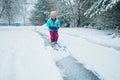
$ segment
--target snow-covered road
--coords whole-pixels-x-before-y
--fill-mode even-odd
[[[61,43],[68,46],[70,52],[72,56],[76,59],[81,63],[84,64],[85,67],[93,72],[98,74],[100,77],[100,79],[109,80],[119,80],[120,78],[119,73],[120,75],[120,69],[119,71],[120,63],[117,62],[120,61],[120,38],[116,36],[117,37],[113,38],[113,35],[109,35],[109,34],[113,34],[116,32],[109,30],[104,30],[106,31],[90,29],[78,28],[61,28],[59,31],[59,43]],[[50,35],[49,34],[46,28],[45,24],[44,26],[36,28],[36,30],[46,34],[46,35]]]
[[[0,28],[0,80],[63,80],[60,73],[53,60],[48,53],[47,53],[43,44],[44,43],[41,37],[35,33],[31,30],[23,28],[18,28],[10,27],[12,28],[7,27],[9,28]]]
[[[49,33],[47,29],[44,24],[44,26],[38,27],[1,27],[0,30],[0,80],[35,80],[33,79],[40,80],[103,80],[101,79],[108,80],[120,80],[119,73],[120,75],[120,69],[119,71],[120,63],[117,62],[120,61],[120,54],[119,49],[120,45],[120,38],[116,38],[112,39],[109,35],[106,35],[107,33],[103,31],[99,31],[90,29],[79,29],[73,28],[69,29],[65,28],[61,28],[59,31],[59,40],[58,42],[59,44],[67,47],[65,51],[64,50],[56,51],[50,46],[49,35]]]
[[[54,59],[57,66],[60,70],[63,78],[65,80],[100,80],[99,77],[99,75],[94,73],[91,71],[86,69],[83,64],[79,63],[74,57],[73,58],[71,54],[67,49],[64,53],[64,51],[57,51],[54,53],[51,52],[50,54],[51,54],[55,57],[52,57],[56,59]],[[49,38],[50,37],[46,35],[46,34],[39,31],[34,31],[36,32],[41,36],[42,36],[43,39],[45,44],[43,44],[47,47],[50,46]],[[60,58],[61,55],[62,58]],[[50,51],[49,48],[48,50]],[[65,55],[68,54],[67,56]]]

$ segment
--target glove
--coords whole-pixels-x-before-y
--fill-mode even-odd
[[[50,29],[54,31],[56,31],[60,28],[59,27],[55,27],[49,26]]]
[[[55,27],[52,28],[53,31],[57,31],[57,28]]]
[[[52,26],[48,26],[50,27],[48,28],[52,30]]]

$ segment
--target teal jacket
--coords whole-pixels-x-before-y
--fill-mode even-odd
[[[48,19],[46,24],[49,30],[50,31],[54,32],[55,30],[53,29],[56,29],[56,32],[60,27],[61,25],[59,20],[57,19],[54,21],[50,18]]]

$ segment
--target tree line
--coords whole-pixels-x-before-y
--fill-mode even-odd
[[[37,0],[37,4],[35,4],[35,9],[34,9],[30,18],[30,20],[33,24],[34,25],[40,25],[44,24],[49,16],[49,12],[52,10],[57,10],[58,14],[58,17],[61,21],[63,27],[85,27],[83,26],[90,27],[100,29],[105,29],[109,28],[114,29],[120,29],[120,11],[120,0]]]
[[[58,17],[60,20],[62,24],[62,27],[88,27],[100,29],[109,29],[107,28],[116,29],[120,29],[120,0],[37,0],[36,5],[35,3],[34,8],[31,12],[31,16],[30,14],[29,21],[30,21],[32,25],[40,25],[45,24],[46,20],[50,17],[49,15],[50,11],[55,10],[58,12]],[[3,21],[8,24],[12,24],[12,22],[16,21],[16,18],[20,16],[18,15],[24,15],[23,10],[26,0],[0,0],[0,21]]]
[[[11,22],[14,22],[17,16],[20,15],[21,15],[20,12],[22,8],[22,5],[21,5],[23,1],[21,0],[16,0],[18,1],[14,0],[0,0],[0,21],[4,24],[8,24],[9,25],[13,23]]]

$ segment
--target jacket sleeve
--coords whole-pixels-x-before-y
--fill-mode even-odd
[[[53,31],[52,28],[51,23],[50,25],[50,20],[48,19],[46,23],[47,27],[49,31]]]
[[[50,23],[50,21],[48,19],[46,24],[49,29]]]
[[[61,24],[59,20],[58,21],[57,27],[60,28]]]

